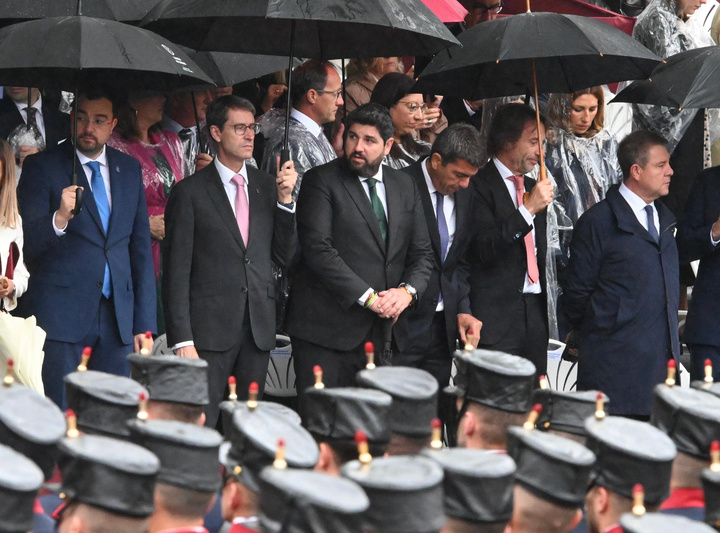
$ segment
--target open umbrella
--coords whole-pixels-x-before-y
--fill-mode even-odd
[[[711,46],[689,50],[669,57],[652,71],[648,79],[633,81],[611,101],[665,106],[678,109],[691,108],[720,108],[720,92],[717,88],[720,84],[720,46]]]
[[[78,10],[78,0],[1,0],[0,5],[0,27],[7,25],[29,20],[50,17],[75,15]],[[140,21],[159,0],[82,0],[81,12],[88,16],[119,21]]]
[[[460,22],[464,20],[468,13],[466,9],[456,0],[422,0],[425,5],[444,23]]]
[[[189,57],[172,43],[146,30],[118,22],[79,15],[47,18],[10,25],[0,30],[0,77],[6,85],[37,87],[51,87],[76,92],[78,86],[87,81],[104,82],[114,87],[123,87],[134,90],[167,90],[181,86],[214,83]],[[78,214],[82,201],[82,190],[78,188],[78,198],[75,210]],[[73,186],[78,182],[73,168]]]
[[[286,56],[277,56],[210,51],[206,52],[199,52],[185,47],[181,47],[188,55],[213,81],[219,87],[227,87],[285,69],[288,65],[288,60]],[[296,59],[293,65],[298,66],[301,62]]]
[[[421,0],[314,0],[310,1],[284,0],[161,0],[140,24],[176,42],[198,50],[272,54],[290,57],[290,71],[295,56],[323,59],[354,57],[401,56],[408,55],[431,56],[443,48],[459,42]],[[289,128],[290,108],[288,104],[285,125],[285,141],[282,157],[283,162],[289,159],[287,132]],[[292,76],[288,81],[288,96],[291,92]]]

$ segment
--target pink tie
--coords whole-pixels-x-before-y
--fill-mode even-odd
[[[527,264],[527,272],[529,281],[533,284],[538,282],[539,277],[539,273],[532,234],[532,232],[530,232],[525,235],[524,240],[526,252]],[[518,206],[523,205],[524,183],[524,175],[517,175],[509,177],[514,183],[516,190],[516,194]]]
[[[249,231],[249,208],[247,196],[245,190],[245,182],[243,176],[239,174],[237,174],[230,180],[236,185],[235,208],[236,217],[239,229],[244,243],[247,247]]]

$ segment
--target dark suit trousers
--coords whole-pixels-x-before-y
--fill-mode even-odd
[[[491,346],[483,345],[482,340],[482,330],[479,348],[488,348],[523,357],[531,361],[536,366],[536,377],[547,373],[547,358],[548,330],[546,322],[546,312],[543,295],[527,294],[522,296],[522,303],[513,315],[506,317],[511,325],[506,334],[499,342]]]
[[[269,360],[270,352],[261,350],[256,346],[251,330],[249,318],[249,310],[246,305],[240,336],[240,340],[228,350],[219,352],[202,350],[198,350],[198,355],[208,363],[209,404],[206,409],[206,427],[215,428],[218,423],[219,413],[219,403],[227,398],[228,390],[227,381],[232,374],[236,379],[238,400],[247,400],[249,384],[256,382],[259,388],[259,400],[264,390]]]
[[[393,356],[393,366],[405,366],[422,369],[433,375],[437,381],[440,389],[449,385],[452,363],[452,355],[449,351],[445,315],[443,310],[435,313],[430,324],[430,344],[422,353],[401,353]]]
[[[65,396],[64,376],[75,371],[80,363],[83,349],[88,346],[92,348],[92,355],[88,364],[88,369],[100,371],[123,376],[129,376],[130,372],[126,356],[133,350],[133,346],[124,344],[120,337],[113,302],[101,296],[98,312],[92,320],[92,326],[86,337],[77,343],[71,343],[47,340],[44,347],[45,355],[42,372],[43,382],[46,395],[64,410],[67,408]]]

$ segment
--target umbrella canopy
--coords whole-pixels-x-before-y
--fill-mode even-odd
[[[288,65],[288,58],[284,56],[274,56],[251,54],[245,54],[225,52],[198,52],[181,46],[188,55],[214,82],[219,87],[227,87],[268,74],[286,69]],[[295,67],[300,64],[300,60],[294,60]]]
[[[665,106],[678,109],[691,108],[720,108],[720,59],[720,46],[709,46],[686,51],[669,57],[650,74],[649,79],[634,81],[611,101]]]
[[[498,19],[473,26],[459,36],[463,48],[455,47],[444,50],[437,55],[424,70],[415,87],[419,92],[457,96],[471,100],[530,93],[534,90],[533,63],[537,73],[537,89],[541,92],[569,92],[602,84],[647,77],[660,59],[625,33],[599,21],[587,17],[541,12],[528,12],[523,14]]]
[[[464,20],[468,13],[466,9],[456,0],[422,0],[425,5],[444,23],[460,22]]]
[[[458,42],[436,16],[419,0],[303,0],[246,0],[238,1],[216,0],[162,0],[140,24],[176,42],[200,50],[289,55],[293,32],[295,27],[294,55],[319,59],[334,59],[348,57],[371,57],[397,55],[433,55],[440,50]]]
[[[577,15],[594,18],[617,28],[629,35],[632,35],[632,31],[636,21],[635,17],[625,16],[582,0],[532,0],[532,10],[535,12],[550,12]],[[505,6],[502,12],[503,15],[511,15],[525,13],[527,10],[527,0],[504,0]]]
[[[77,15],[65,17],[54,17],[24,22],[0,29],[0,77],[6,85],[37,87],[49,87],[73,91],[85,80],[106,81],[116,87],[121,86],[134,90],[167,90],[179,87],[213,82],[178,46],[144,29],[113,21]]]
[[[159,0],[30,0],[1,0],[0,5],[0,27],[28,20],[49,17],[78,15],[78,9],[83,14],[88,16],[119,21],[140,21]]]

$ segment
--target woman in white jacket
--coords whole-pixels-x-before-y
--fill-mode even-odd
[[[17,300],[27,289],[28,285],[29,273],[23,262],[23,237],[22,224],[17,205],[15,174],[15,157],[10,145],[0,138],[0,283],[0,296],[4,310],[11,311],[17,306]],[[13,275],[9,275],[14,266]],[[13,265],[8,269],[9,262]]]

